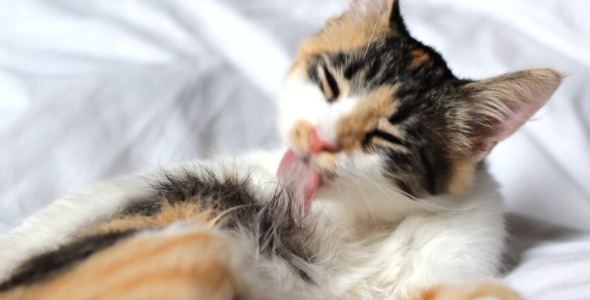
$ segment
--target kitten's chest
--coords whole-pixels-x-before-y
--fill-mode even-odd
[[[397,294],[397,290],[404,289],[408,279],[419,264],[419,258],[416,254],[420,246],[415,243],[413,236],[421,232],[413,232],[401,223],[394,227],[380,228],[372,230],[363,229],[353,233],[349,232],[346,237],[341,237],[339,242],[330,247],[326,246],[323,250],[326,261],[325,283],[319,285],[330,286],[331,290],[339,292],[332,298],[341,299],[390,299],[392,295]]]
[[[322,249],[324,257],[327,260],[325,282],[319,285],[331,286],[331,289],[341,293],[333,298],[342,299],[407,299],[412,293],[426,288],[439,281],[448,279],[450,273],[457,278],[473,279],[490,272],[484,269],[471,273],[465,272],[471,259],[477,259],[478,252],[484,253],[488,244],[466,229],[464,233],[458,224],[477,224],[469,221],[477,216],[465,215],[438,215],[425,212],[411,215],[395,225],[354,230],[349,229],[347,234],[335,240],[332,246]],[[482,256],[481,261],[487,260]],[[473,244],[468,247],[462,246]]]

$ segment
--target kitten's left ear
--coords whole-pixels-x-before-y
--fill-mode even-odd
[[[562,76],[556,71],[549,69],[537,69],[506,74],[488,79],[467,84],[465,88],[467,89],[470,120],[468,125],[472,134],[474,151],[482,158],[499,142],[509,137],[537,112],[549,99],[561,83]]]
[[[374,15],[379,17],[381,21],[388,24],[392,31],[402,35],[409,35],[406,27],[400,12],[399,0],[350,0],[350,9],[353,13],[368,16]]]

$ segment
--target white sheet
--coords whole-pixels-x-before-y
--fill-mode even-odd
[[[299,39],[318,29],[326,18],[346,6],[346,0],[124,0],[114,1],[92,0],[0,0],[0,233],[13,227],[24,217],[58,196],[89,182],[159,165],[222,152],[237,153],[249,148],[269,147],[278,143],[273,125],[274,99]],[[590,39],[590,0],[505,0],[481,1],[459,0],[402,0],[402,9],[409,27],[416,37],[440,50],[458,75],[479,78],[524,68],[551,67],[566,73],[568,77],[551,102],[521,131],[495,149],[489,164],[503,185],[509,210],[539,219],[588,232],[590,228]],[[535,241],[531,249],[525,247],[516,268],[508,274],[507,281],[532,299],[587,299],[590,295],[590,234],[565,235],[563,230],[555,229],[556,236],[516,225],[517,242]]]

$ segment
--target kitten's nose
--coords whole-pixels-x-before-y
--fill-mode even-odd
[[[336,146],[325,140],[321,138],[318,132],[317,128],[313,128],[311,132],[309,143],[309,147],[311,154],[315,154],[326,151],[331,152],[337,151],[336,150]]]

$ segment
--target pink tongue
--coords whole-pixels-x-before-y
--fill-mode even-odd
[[[281,161],[277,171],[277,175],[280,181],[285,184],[296,197],[300,197],[303,193],[304,209],[306,213],[310,211],[311,203],[313,197],[321,183],[321,175],[310,168],[310,166],[300,157],[290,150],[286,152]]]

